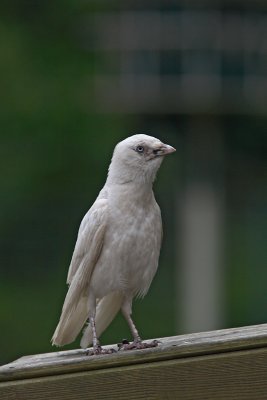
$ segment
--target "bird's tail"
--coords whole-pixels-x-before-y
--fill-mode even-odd
[[[62,312],[59,322],[52,338],[52,344],[58,346],[62,346],[70,343],[74,341],[81,330],[86,321],[88,317],[88,298],[84,296],[80,298],[77,307],[71,309],[68,313]]]
[[[97,305],[96,310],[96,328],[97,336],[99,337],[112,321],[115,317],[121,307],[122,301],[122,294],[118,292],[112,292],[101,299]],[[80,344],[82,348],[86,348],[92,344],[93,335],[92,334],[92,330],[90,324],[85,328]]]

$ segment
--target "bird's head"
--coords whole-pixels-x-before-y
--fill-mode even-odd
[[[112,161],[109,168],[109,177],[121,183],[133,181],[146,182],[153,182],[157,172],[165,155],[172,153],[176,150],[173,147],[163,143],[157,138],[143,134],[135,134],[118,143],[114,150]]]

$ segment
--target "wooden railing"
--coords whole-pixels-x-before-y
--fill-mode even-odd
[[[267,399],[267,324],[253,326],[162,338],[158,347],[149,349],[140,350],[122,351],[112,354],[99,356],[87,356],[84,350],[75,350],[29,356],[24,357],[7,365],[0,367],[0,400],[21,399],[25,400],[54,399],[70,400],[91,399],[189,399],[223,399],[240,399],[244,400]]]

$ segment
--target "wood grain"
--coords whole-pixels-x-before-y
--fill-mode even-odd
[[[179,399],[267,399],[267,324],[262,325],[186,335],[161,339],[162,343],[158,348],[126,352],[102,356],[85,356],[83,350],[76,350],[24,357],[13,363],[0,367],[0,400],[15,399],[78,399]]]

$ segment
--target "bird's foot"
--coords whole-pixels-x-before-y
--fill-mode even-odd
[[[123,339],[122,342],[117,345],[119,351],[131,350],[135,350],[138,349],[138,350],[150,348],[157,347],[160,342],[156,340],[154,340],[151,342],[135,341],[134,340],[131,344],[127,339]]]
[[[93,349],[87,349],[86,353],[88,356],[97,355],[103,355],[115,353],[117,351],[113,348],[110,348],[106,349],[102,348],[99,344],[98,346],[93,347]]]

